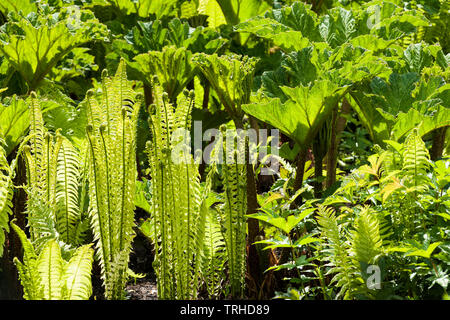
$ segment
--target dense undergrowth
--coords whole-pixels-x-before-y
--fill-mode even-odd
[[[158,299],[448,299],[450,252],[450,142],[449,3],[443,0],[377,1],[165,0],[8,0],[0,2],[0,299],[127,299],[126,284],[141,277],[156,276]],[[151,260],[147,269],[135,268],[134,259]],[[142,250],[142,243],[150,244],[150,250]]]

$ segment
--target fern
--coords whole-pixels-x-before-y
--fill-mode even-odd
[[[92,288],[90,276],[93,260],[93,256],[94,252],[90,245],[85,245],[78,248],[72,257],[66,265],[64,271],[62,278],[63,282],[63,296],[70,300],[83,300],[89,298],[92,294]]]
[[[414,129],[408,136],[404,144],[403,157],[403,165],[402,174],[407,177],[408,182],[413,186],[417,187],[424,184],[428,179],[427,175],[427,171],[429,168],[430,158],[428,150],[425,145],[419,134],[417,129]]]
[[[216,147],[215,154],[216,152],[215,161],[222,160],[222,183],[224,187],[224,200],[219,220],[221,225],[226,248],[231,294],[234,298],[243,297],[245,285],[246,255],[246,225],[247,201],[246,176],[247,165],[245,160],[247,155],[246,148],[248,141],[242,132],[239,135],[236,131],[230,130],[226,130],[226,126],[221,126],[221,134]],[[218,153],[221,149],[223,153],[222,159]]]
[[[18,270],[21,283],[24,289],[24,298],[27,300],[88,300],[92,293],[92,286],[90,277],[91,273],[94,252],[91,248],[91,245],[85,245],[78,248],[68,262],[62,258],[61,249],[56,240],[51,239],[44,243],[41,253],[37,254],[31,242],[22,230],[13,223],[11,223],[12,228],[16,231],[21,241],[24,250],[23,263],[14,257],[14,262]]]
[[[57,230],[54,213],[50,205],[41,195],[36,189],[31,188],[27,190],[27,207],[26,211],[28,218],[28,225],[30,228],[30,234],[33,235],[31,239],[34,247],[38,254],[41,250],[42,246],[50,239],[59,239],[60,235]]]
[[[44,125],[40,103],[36,95],[32,93],[30,100],[30,123],[29,144],[23,148],[27,167],[27,177],[28,181],[27,190],[29,196],[27,202],[27,210],[32,241],[41,243],[47,241],[49,233],[55,239],[63,241],[69,245],[75,245],[80,242],[77,238],[77,232],[78,226],[81,222],[81,212],[78,198],[80,173],[79,168],[79,154],[70,141],[61,135],[58,129],[54,135],[47,130]],[[46,226],[46,230],[41,229]]]
[[[29,208],[34,205],[29,201],[33,200],[27,200],[27,210],[28,214],[31,238],[33,242],[37,240],[42,236],[37,229],[40,227],[33,225],[33,221],[42,221],[42,218],[50,219],[54,219],[54,213],[56,197],[56,186],[57,160],[62,141],[62,137],[58,131],[55,137],[45,129],[44,125],[40,103],[35,93],[31,93],[29,108],[30,122],[29,144],[23,149],[27,167],[28,191],[41,201],[44,206],[50,208],[44,212],[49,216],[34,219],[33,214],[35,210]]]
[[[382,239],[380,233],[379,224],[378,220],[372,211],[368,207],[364,207],[355,222],[355,229],[352,234],[352,248],[355,254],[355,258],[359,263],[363,263],[367,265],[376,263],[377,259],[382,252]]]
[[[79,188],[79,180],[80,175],[78,154],[76,150],[66,138],[62,138],[62,142],[57,161],[57,173],[55,195],[55,215],[57,228],[62,238],[68,244],[77,244],[77,228],[81,221],[81,212],[79,206],[79,200],[78,196]]]
[[[342,296],[346,299],[352,298],[352,289],[354,286],[354,281],[357,271],[348,254],[349,246],[344,239],[338,223],[338,219],[335,215],[333,209],[320,206],[318,212],[317,220],[321,230],[322,237],[326,242],[326,247],[323,251],[326,257],[326,259],[330,261],[332,267],[329,272],[330,273],[335,274],[332,280],[340,289],[336,297],[337,298]]]
[[[355,221],[349,225],[353,228],[346,234],[347,227],[340,221],[340,217],[336,217],[334,210],[323,206],[319,206],[317,221],[320,227],[322,238],[325,242],[325,247],[323,251],[326,260],[330,261],[330,274],[335,274],[331,282],[340,288],[336,298],[342,297],[345,299],[354,299],[359,293],[369,298],[373,297],[373,291],[369,290],[364,280],[369,265],[376,264],[379,258],[384,252],[383,244],[382,240],[383,236],[380,230],[378,219],[373,211],[368,207],[356,207],[354,211],[355,213],[359,211]]]
[[[89,190],[90,194],[89,213],[95,241],[97,257],[100,263],[105,289],[105,295],[107,299],[123,299],[131,244],[134,234],[134,194],[136,175],[136,130],[137,118],[142,98],[133,91],[130,83],[127,79],[125,62],[122,60],[114,77],[108,77],[106,70],[102,75],[102,89],[101,102],[97,101],[92,91],[87,93],[87,100],[89,124],[87,130],[90,151]]]
[[[150,127],[152,131],[152,140],[147,144],[153,193],[152,197],[154,234],[155,256],[154,267],[157,274],[158,284],[158,296],[162,299],[190,299],[198,297],[200,260],[203,241],[206,209],[202,207],[203,199],[198,168],[190,152],[189,132],[191,124],[191,111],[194,104],[194,94],[185,90],[178,100],[176,111],[155,77],[153,84],[155,103],[150,109]]]
[[[216,298],[220,295],[221,281],[223,274],[223,270],[226,259],[226,250],[225,243],[221,229],[216,210],[210,209],[206,215],[205,234],[203,247],[202,266],[201,270],[208,294],[210,299]]]
[[[13,174],[13,170],[9,164],[6,157],[6,153],[3,147],[4,141],[0,135],[0,258],[3,254],[3,248],[5,240],[5,232],[9,232],[9,227],[8,225],[9,217],[12,213],[13,181],[12,183]]]
[[[39,272],[37,270],[37,261],[38,257],[32,244],[30,240],[26,236],[24,232],[12,222],[11,226],[17,234],[22,244],[23,250],[23,262],[21,262],[16,258],[14,258],[14,262],[18,270],[20,280],[24,290],[24,299],[29,300],[38,300],[43,298],[43,287],[40,285],[41,281]]]

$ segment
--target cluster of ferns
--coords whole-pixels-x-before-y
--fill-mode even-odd
[[[136,160],[136,138],[137,122],[143,98],[132,89],[132,82],[127,79],[125,62],[121,61],[115,75],[109,76],[106,71],[102,75],[101,91],[88,90],[84,103],[87,113],[86,141],[78,148],[58,130],[52,132],[45,128],[40,102],[33,92],[29,98],[30,132],[19,148],[19,152],[26,161],[27,184],[23,187],[27,194],[27,233],[12,221],[11,225],[21,240],[24,251],[23,259],[15,261],[24,290],[24,299],[89,299],[92,294],[91,274],[94,258],[100,266],[106,299],[126,299],[125,285],[132,272],[128,266],[135,230],[135,193],[137,175]],[[214,150],[215,157],[206,181],[201,184],[198,164],[191,153],[189,137],[178,134],[190,130],[194,94],[186,90],[179,96],[175,107],[155,77],[152,81],[154,103],[148,108],[152,139],[147,144],[152,190],[151,198],[154,256],[154,269],[157,276],[158,298],[163,299],[196,299],[200,290],[206,290],[210,298],[218,297],[224,285],[225,268],[229,272],[225,286],[233,297],[243,297],[245,284],[246,212],[246,189],[241,177],[246,168],[242,157],[246,155],[242,138],[234,131],[223,130]],[[0,160],[1,186],[0,202],[2,211],[0,227],[9,230],[8,219],[11,209],[13,170],[3,154]],[[210,191],[213,176],[220,176],[224,189],[222,196]],[[230,135],[235,147],[227,150],[226,135]],[[224,153],[224,162],[219,161],[218,153]]]

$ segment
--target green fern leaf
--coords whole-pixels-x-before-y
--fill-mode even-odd
[[[92,267],[94,250],[92,250],[91,245],[86,245],[77,249],[72,257],[65,267],[63,278],[64,283],[63,292],[63,296],[68,300],[88,300],[92,293],[91,272]]]
[[[0,258],[3,254],[3,247],[5,240],[5,231],[9,233],[9,217],[12,213],[12,208],[13,186],[12,178],[13,172],[9,165],[6,157],[6,153],[3,147],[3,141],[0,135]]]
[[[37,260],[37,269],[39,273],[44,292],[43,300],[57,300],[61,299],[62,282],[61,281],[63,275],[64,269],[64,261],[61,256],[60,248],[55,240],[50,240],[45,245]]]
[[[355,229],[352,235],[352,247],[358,262],[363,263],[367,265],[376,263],[377,258],[382,252],[382,239],[380,233],[379,224],[374,212],[373,212],[366,206],[359,215],[356,221]]]

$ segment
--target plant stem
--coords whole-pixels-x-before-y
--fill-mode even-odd
[[[449,127],[443,127],[437,129],[433,131],[433,138],[432,147],[430,153],[431,160],[435,161],[442,157],[443,152],[445,145],[445,140],[447,129]]]
[[[336,172],[338,153],[338,149],[340,140],[340,136],[341,132],[345,129],[346,121],[345,117],[338,116],[339,112],[342,116],[350,112],[350,105],[346,98],[344,98],[342,104],[340,112],[337,107],[333,110],[331,128],[330,144],[327,156],[327,166],[326,164],[327,174],[326,187],[328,188],[332,186],[336,181]]]

